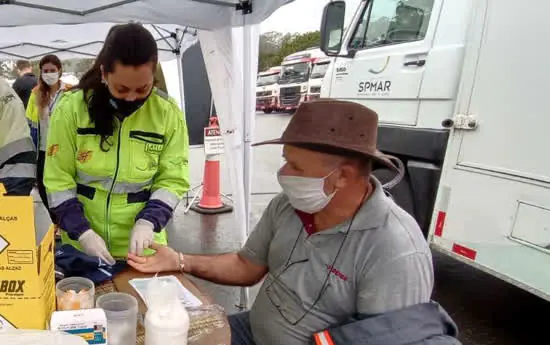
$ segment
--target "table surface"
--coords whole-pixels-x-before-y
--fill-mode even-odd
[[[112,282],[108,282],[103,284],[98,287],[96,295],[100,295],[105,293],[117,291],[127,293],[133,296],[138,300],[139,306],[139,311],[140,315],[144,315],[147,310],[146,306],[137,293],[129,283],[129,281],[135,278],[149,278],[154,275],[148,274],[144,274],[132,269],[129,269],[115,276]],[[197,345],[230,345],[231,341],[230,329],[225,313],[221,318],[218,315],[218,321],[223,323],[223,327],[221,324],[217,327],[212,328],[205,334],[201,334],[195,337],[195,339],[188,344]],[[159,274],[159,276],[172,275],[176,276],[184,286],[200,300],[204,306],[212,305],[212,299],[207,294],[203,292],[190,280],[183,274],[177,272],[175,273],[167,273]],[[142,325],[138,325],[138,336],[137,345],[142,345],[144,342],[144,331]],[[192,319],[190,329],[198,326],[193,324],[193,319]]]

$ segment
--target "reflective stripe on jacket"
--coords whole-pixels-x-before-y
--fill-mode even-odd
[[[418,304],[381,314],[352,320],[346,324],[330,328],[314,334],[312,342],[313,345],[460,345],[457,326],[448,314],[437,302],[432,302]]]
[[[184,116],[174,101],[155,89],[142,107],[122,121],[115,120],[117,124],[113,136],[109,138],[110,148],[106,153],[100,147],[100,138],[89,116],[82,91],[67,92],[57,105],[51,118],[45,169],[45,182],[52,211],[59,217],[60,226],[66,232],[63,237],[64,242],[79,247],[75,241],[88,226],[104,238],[111,253],[116,257],[126,257],[130,234],[135,221],[140,218],[147,219],[155,225],[155,241],[166,245],[166,235],[163,230],[177,204],[189,187],[188,178],[188,135]]]
[[[4,186],[8,195],[29,195],[36,179],[36,152],[30,136],[29,128],[26,123],[25,118],[25,112],[23,104],[15,92],[6,81],[0,78],[0,181]]]

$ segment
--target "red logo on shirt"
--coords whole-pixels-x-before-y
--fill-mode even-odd
[[[349,280],[348,279],[348,277],[340,271],[332,266],[331,265],[327,265],[327,268],[328,270],[339,278],[345,281]]]

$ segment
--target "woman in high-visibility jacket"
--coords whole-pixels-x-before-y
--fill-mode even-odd
[[[69,243],[88,254],[97,257],[110,264],[114,264],[114,258],[125,258],[129,251],[138,255],[153,254],[149,248],[152,243],[166,244],[166,234],[164,229],[177,205],[189,187],[188,176],[188,135],[183,113],[172,99],[154,87],[154,75],[158,58],[157,45],[152,35],[139,24],[132,23],[114,26],[107,36],[105,43],[92,68],[81,79],[78,87],[64,94],[56,106],[50,125],[45,173],[45,181],[51,209],[57,216],[64,243]]]
[[[32,91],[27,105],[26,114],[31,130],[31,135],[38,152],[37,170],[36,174],[38,191],[45,206],[49,209],[46,190],[43,181],[43,176],[47,144],[47,137],[50,117],[54,106],[61,95],[67,90],[71,88],[71,85],[64,84],[60,79],[62,72],[62,64],[60,59],[55,55],[45,55],[39,62],[39,66],[40,74],[38,84]],[[50,211],[50,216],[54,224],[56,224],[55,215]]]

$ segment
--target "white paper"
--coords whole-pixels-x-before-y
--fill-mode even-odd
[[[169,281],[175,284],[178,288],[178,295],[181,302],[185,307],[197,307],[203,304],[198,298],[182,285],[180,281],[174,276],[170,275],[171,276],[162,276],[155,278],[138,278],[129,280],[129,284],[134,288],[145,303],[148,307],[148,303],[146,298],[147,294],[147,289],[151,280],[156,279]]]

